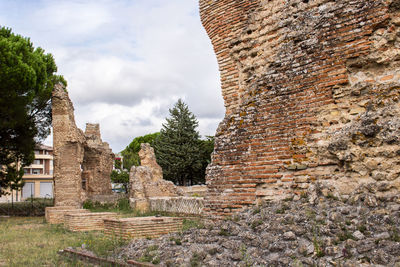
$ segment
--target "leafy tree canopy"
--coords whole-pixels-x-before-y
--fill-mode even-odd
[[[66,85],[65,81],[62,76],[55,75],[57,68],[53,56],[49,54],[45,54],[43,48],[34,48],[29,39],[12,33],[11,29],[0,27],[0,165],[4,166],[0,169],[0,195],[5,193],[6,188],[18,189],[23,186],[22,178],[23,172],[23,167],[32,163],[34,158],[33,150],[36,144],[44,139],[50,133],[51,119],[51,94],[55,84],[61,82]]]
[[[156,133],[148,134],[146,135],[137,137],[133,139],[133,140],[121,153],[123,157],[123,168],[129,170],[130,170],[132,166],[139,166],[140,164],[140,159],[138,153],[140,150],[140,144],[143,143],[149,143],[152,147],[154,144],[154,140],[158,137],[160,133],[158,132]]]

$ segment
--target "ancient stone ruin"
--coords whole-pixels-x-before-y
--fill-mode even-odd
[[[141,164],[141,166],[132,166],[129,177],[130,181],[130,196],[132,205],[139,210],[145,211],[149,209],[149,198],[156,197],[175,197],[183,194],[182,190],[175,186],[171,181],[167,181],[163,179],[162,169],[156,161],[154,150],[148,143],[142,143],[139,153]]]
[[[86,187],[85,189],[88,195],[107,195],[112,193],[111,189],[110,174],[113,168],[114,155],[107,142],[102,142],[100,132],[99,124],[91,124],[87,123],[85,132],[86,142],[83,164],[82,163],[83,172],[82,177],[85,182],[86,180]]]
[[[85,133],[76,126],[74,116],[74,110],[73,105],[64,87],[58,84],[53,92],[52,101],[53,133],[54,159],[54,197],[56,206],[67,206],[80,207],[85,199],[91,196],[98,195],[107,195],[112,193],[111,188],[110,174],[112,170],[114,156],[107,142],[102,142],[98,124],[87,124]]]
[[[347,194],[361,183],[377,182],[386,188],[385,194],[397,194],[400,188],[400,142],[399,138],[400,116],[400,0],[344,0],[340,1],[324,0],[220,0],[214,1],[200,0],[201,19],[214,47],[221,73],[222,92],[227,114],[217,130],[215,148],[207,174],[208,192],[206,198],[206,209],[210,214],[223,215],[236,211],[247,205],[260,202],[264,199],[281,199],[294,193],[299,194],[315,182],[323,183],[342,194]]]

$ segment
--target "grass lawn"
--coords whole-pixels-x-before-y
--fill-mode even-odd
[[[99,256],[106,256],[123,244],[122,241],[108,239],[100,232],[72,232],[65,229],[60,225],[51,225],[46,223],[44,217],[0,217],[0,266],[74,266],[87,266],[87,264],[69,261],[57,254],[59,250],[69,247],[81,247],[83,243],[86,248],[94,252]]]

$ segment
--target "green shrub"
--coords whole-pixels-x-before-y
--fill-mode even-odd
[[[117,206],[118,210],[123,211],[130,211],[132,210],[130,206],[129,199],[127,198],[122,198],[118,200]]]
[[[251,224],[251,227],[254,231],[256,227],[263,224],[263,221],[259,219],[254,220]]]
[[[256,214],[257,214],[261,212],[261,208],[259,206],[255,206],[257,207],[254,207],[252,212],[254,216]]]
[[[88,209],[90,210],[94,208],[94,203],[90,200],[86,200],[85,202],[84,200],[83,207],[84,209]]]
[[[341,241],[345,241],[349,239],[351,239],[356,240],[356,239],[351,233],[346,230],[344,231],[338,235],[339,240]]]
[[[228,230],[224,229],[220,229],[220,233],[219,231],[218,235],[223,236],[230,236],[230,234]]]
[[[195,253],[192,256],[191,260],[190,258],[190,266],[193,267],[200,267],[201,265],[200,258],[199,254]]]
[[[160,260],[158,255],[157,251],[159,247],[157,245],[153,245],[146,248],[145,252],[143,254],[139,259],[140,262],[151,262],[154,264],[158,264],[159,262]],[[157,262],[158,262],[158,263],[154,263]]]
[[[315,251],[317,257],[321,257],[325,256],[325,253],[321,242],[322,241],[318,240],[315,236],[313,242],[314,247],[314,251]]]
[[[202,229],[204,228],[204,226],[203,222],[199,219],[184,219],[183,222],[182,227],[182,231],[185,231],[193,228]]]

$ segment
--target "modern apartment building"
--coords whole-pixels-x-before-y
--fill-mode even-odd
[[[33,163],[29,166],[24,168],[24,173],[23,179],[25,182],[25,184],[21,191],[13,191],[8,195],[0,197],[0,202],[11,202],[11,197],[15,201],[19,201],[24,200],[31,197],[38,198],[53,198],[53,189],[54,185],[53,180],[53,148],[49,146],[43,145],[38,145],[34,151],[35,155],[35,159]]]

